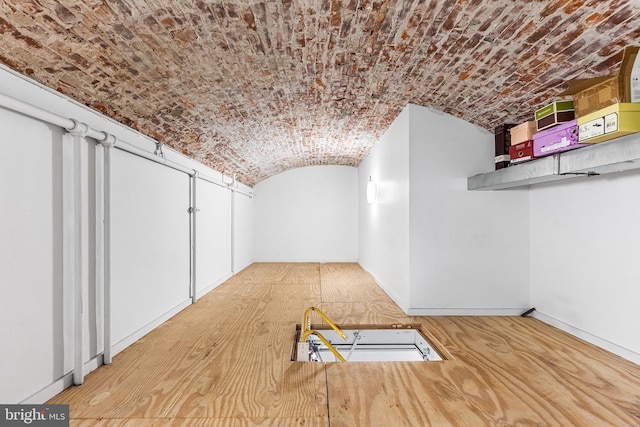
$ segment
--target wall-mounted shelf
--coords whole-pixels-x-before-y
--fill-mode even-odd
[[[494,190],[512,188],[587,175],[613,173],[633,169],[640,169],[640,133],[636,133],[578,149],[545,157],[499,170],[469,177],[467,186],[468,190]]]

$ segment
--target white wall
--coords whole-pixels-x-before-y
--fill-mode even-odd
[[[197,206],[199,210],[196,221],[196,263],[197,267],[196,286],[198,297],[214,288],[232,275],[232,254],[230,247],[232,240],[232,191],[199,178],[196,183]]]
[[[173,309],[189,300],[190,294],[189,211],[189,177],[185,174],[136,156],[117,150],[113,152],[112,169],[112,289],[112,334],[114,345],[124,340]]]
[[[530,301],[528,259],[529,240],[528,221],[528,195],[526,191],[470,192],[466,190],[467,177],[493,168],[493,134],[452,116],[411,104],[402,111],[378,144],[359,166],[360,264],[375,277],[378,282],[403,310],[412,315],[441,314],[517,314],[527,309]],[[379,183],[379,201],[373,205],[368,205],[365,196],[368,175]],[[522,258],[522,265],[511,261],[513,253]]]
[[[536,309],[536,316],[640,364],[640,312],[637,305],[640,300],[640,264],[638,260],[640,236],[640,200],[637,196],[640,185],[640,174],[636,171],[532,186],[530,190],[531,216],[531,262],[532,302]]]
[[[94,181],[95,143],[90,140],[80,143],[77,174],[83,188],[65,187],[65,178],[74,164],[66,163],[70,139],[63,130],[0,107],[0,335],[3,341],[0,353],[0,403],[41,403],[71,384],[74,355],[73,340],[73,291],[64,280],[65,253],[63,225],[71,223],[71,239],[83,244],[78,267],[82,277],[84,341],[82,351],[85,373],[99,365],[103,348],[103,292],[95,278],[97,267],[96,217]],[[112,176],[112,335],[115,354],[190,303],[189,175],[114,149]],[[206,291],[231,274],[232,239],[231,212],[231,190],[197,180],[202,202],[199,215],[201,249],[196,274],[198,291]],[[150,153],[155,149],[155,141],[0,66],[0,92],[65,117],[78,119]],[[252,201],[244,195],[238,210],[241,233],[233,252],[235,258],[246,264],[252,260]],[[222,174],[164,147],[165,157],[220,183],[224,180]],[[76,192],[81,221],[80,233],[74,232],[71,217],[63,213],[62,194],[67,191]],[[252,192],[247,186],[239,185],[243,192]]]
[[[290,261],[294,262],[315,261],[356,261],[358,256],[357,175],[357,168],[343,166],[310,166],[287,171],[267,179],[255,185],[255,261]]]
[[[61,377],[69,366],[64,359],[63,291],[61,253],[62,237],[60,225],[62,221],[61,192],[61,131],[0,108],[0,335],[2,342],[0,353],[0,403],[17,403]]]
[[[234,192],[233,209],[234,232],[233,243],[233,271],[235,275],[254,261],[254,220],[255,216],[254,211],[254,198],[248,196],[240,192]]]
[[[404,109],[369,154],[360,164],[358,168],[359,241],[359,262],[362,267],[373,275],[378,283],[403,310],[407,311],[410,307],[409,244],[409,109]],[[369,175],[378,187],[378,200],[373,204],[368,204],[366,198],[366,189]]]
[[[483,192],[467,191],[467,177],[491,170],[494,162],[494,136],[484,129],[450,115],[415,105],[410,105],[410,227],[411,291],[410,314],[519,314],[529,307],[529,233],[527,225],[529,220],[528,197],[526,190]]]

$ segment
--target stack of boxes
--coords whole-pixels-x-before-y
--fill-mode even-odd
[[[514,164],[556,153],[583,147],[635,132],[640,132],[640,56],[638,47],[630,46],[624,50],[621,66],[617,74],[613,76],[568,81],[569,88],[560,96],[571,95],[573,99],[554,102],[536,111],[534,120],[510,128],[509,164]],[[496,151],[498,147],[496,139]]]
[[[570,81],[568,90],[563,93],[572,96],[574,100],[579,129],[579,142],[587,144],[597,143],[635,132],[640,132],[640,58],[638,54],[639,48],[635,46],[628,46],[624,51],[620,69],[615,76]]]
[[[518,163],[525,161],[531,160],[535,158],[533,151],[533,136],[536,131],[536,126],[534,121],[529,121],[516,126],[511,129],[511,146],[509,150],[511,164]]]
[[[533,140],[534,156],[539,157],[582,147],[583,145],[578,143],[578,126],[575,117],[574,102],[569,100],[555,102],[535,112],[536,125],[538,132],[534,134]]]

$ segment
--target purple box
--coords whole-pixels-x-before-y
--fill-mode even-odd
[[[533,137],[533,152],[535,157],[540,157],[550,155],[556,153],[580,148],[590,144],[582,144],[578,142],[578,131],[577,120],[575,119],[568,122],[557,125],[534,134]]]

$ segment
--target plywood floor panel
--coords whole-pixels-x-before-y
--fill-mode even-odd
[[[240,272],[239,274],[230,279],[231,283],[257,284],[262,283],[305,284],[311,284],[319,282],[319,264],[315,263],[254,263]]]
[[[304,312],[308,307],[320,305],[321,299],[319,287],[288,284],[270,284],[261,285],[246,285],[251,288],[261,288],[261,292],[253,291],[251,297],[238,296],[234,293],[230,298],[228,293],[222,293],[217,296],[238,300],[227,307],[223,300],[210,301],[209,306],[219,311],[218,318],[222,317],[227,321],[232,319],[236,322],[261,321],[288,322],[295,322],[300,323]]]
[[[114,357],[113,365],[103,366],[87,376],[84,385],[70,388],[52,399],[50,403],[69,403],[73,426],[287,426],[292,425],[335,426],[565,425],[604,426],[640,425],[640,367],[531,318],[507,317],[407,317],[357,264],[315,264],[255,263]],[[429,363],[303,363],[290,361],[296,323],[300,323],[304,310],[313,305],[321,308],[336,323],[420,323],[453,355],[453,360]],[[313,323],[321,323],[320,317],[312,316]]]
[[[213,295],[211,292],[201,297],[201,300],[212,302],[221,298],[228,299],[242,299],[246,298],[253,299],[257,299],[264,298],[267,294],[269,290],[265,283],[253,283],[249,284],[234,282],[225,282],[225,283],[217,287]]]
[[[389,297],[373,280],[372,276],[365,272],[355,264],[322,264],[320,268],[320,277],[322,289],[322,302],[358,302],[362,303],[367,302],[387,302],[393,304],[392,300]]]
[[[640,370],[638,366],[532,318],[508,317],[466,317],[436,318],[429,319],[440,332],[444,331],[448,338],[437,338],[443,342],[456,342],[458,347],[447,346],[457,359],[480,371],[492,389],[506,389],[514,402],[527,402],[530,414],[540,414],[540,420],[552,420],[554,425],[634,425],[634,417],[640,419]],[[512,417],[520,416],[527,411],[517,410]],[[615,377],[616,387],[610,381]],[[538,419],[533,416],[527,422]]]
[[[416,318],[405,314],[394,304],[386,302],[373,301],[375,302],[361,302],[355,303],[347,302],[343,303],[331,302],[323,302],[320,308],[333,322],[340,324],[373,324],[414,323]],[[314,319],[314,324],[316,320],[320,323],[320,319]]]
[[[324,370],[321,365],[290,362],[290,353],[295,333],[295,324],[257,322],[240,331],[230,323],[191,340],[185,339],[164,348],[161,342],[145,355],[138,354],[134,364],[125,350],[123,357],[115,357],[108,375],[89,375],[85,384],[66,391],[63,401],[54,398],[51,403],[70,403],[72,417],[88,418],[209,417],[272,417],[317,416],[326,415],[325,391],[326,387]]]
[[[174,405],[169,415],[173,417],[281,417],[306,416],[314,417],[326,415],[326,405],[325,394],[326,386],[325,377],[322,367],[290,362],[290,351],[295,331],[289,326],[278,324],[258,324],[253,332],[249,333],[251,341],[243,340],[243,345],[233,345],[220,354],[211,358],[210,362],[191,374],[182,376],[182,383],[174,387]]]
[[[457,361],[425,363],[416,362],[368,364],[363,363],[341,364],[332,364],[327,367],[328,376],[331,425],[336,426],[473,426],[488,425],[487,421],[497,417],[491,412],[501,412],[502,405],[498,396],[501,390],[490,389],[481,374]],[[477,400],[482,400],[483,406],[478,405]]]
[[[235,418],[143,418],[121,419],[73,419],[70,425],[72,427],[298,427],[302,426],[317,427],[323,427],[327,426],[327,418],[325,417],[265,418]]]

